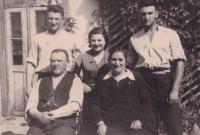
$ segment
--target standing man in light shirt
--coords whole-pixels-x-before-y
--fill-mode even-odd
[[[33,79],[35,74],[39,77],[35,79],[37,80],[37,79],[47,75],[51,72],[51,69],[49,65],[49,57],[51,53],[51,51],[58,48],[60,49],[64,49],[68,52],[69,56],[70,63],[68,65],[67,70],[71,70],[72,65],[73,61],[73,52],[79,48],[80,48],[80,42],[78,38],[74,34],[66,32],[66,31],[61,28],[63,20],[64,14],[64,10],[61,6],[57,5],[51,5],[48,7],[47,14],[47,23],[48,21],[47,27],[48,27],[47,31],[38,34],[34,37],[30,46],[29,47],[29,52],[27,60],[27,96],[29,96],[30,91],[32,87],[35,83],[35,80]]]
[[[32,121],[35,120],[28,131],[27,135],[44,135],[48,134],[55,135],[75,135],[76,123],[75,124],[76,112],[82,109],[83,93],[83,88],[81,80],[73,75],[66,72],[66,68],[68,65],[69,58],[66,50],[60,49],[56,49],[52,51],[50,58],[51,71],[51,75],[49,75],[38,80],[38,81],[31,92],[27,104],[25,112],[27,118],[31,118]]]
[[[178,101],[178,97],[179,89],[183,75],[184,71],[184,62],[186,59],[178,34],[174,30],[170,29],[160,26],[156,23],[156,19],[158,16],[158,12],[155,3],[151,1],[143,1],[140,6],[140,15],[143,27],[143,29],[135,34],[130,38],[129,47],[129,55],[128,62],[129,66],[140,72],[147,84],[151,95],[152,103],[153,107],[151,121],[147,127],[148,135],[158,135],[158,115],[160,115],[166,129],[168,135],[182,135],[182,129],[180,117],[180,110]],[[175,68],[174,78],[173,78],[171,70],[170,71],[172,64]]]

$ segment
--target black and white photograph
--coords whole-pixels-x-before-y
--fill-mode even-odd
[[[200,0],[0,0],[0,123],[0,135],[200,135]]]

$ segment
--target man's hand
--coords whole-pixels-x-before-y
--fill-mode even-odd
[[[174,104],[178,102],[178,91],[176,90],[172,90],[169,95],[169,99],[168,100],[169,104]]]
[[[85,93],[91,92],[91,90],[90,86],[86,85],[88,84],[83,83],[84,94]]]
[[[103,121],[100,121],[98,124],[98,128],[97,133],[100,135],[106,135],[107,126],[105,125]]]
[[[134,120],[136,121],[133,121],[130,127],[132,129],[133,129],[137,130],[142,129],[142,123],[138,120]]]
[[[41,122],[45,124],[48,124],[55,120],[53,117],[50,116],[54,115],[50,112],[37,112],[36,114],[36,118]]]

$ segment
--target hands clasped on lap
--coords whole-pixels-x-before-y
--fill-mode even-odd
[[[98,123],[98,128],[97,133],[100,135],[106,135],[107,127],[104,123],[105,122],[101,121]],[[137,130],[142,129],[142,123],[138,120],[134,120],[136,121],[133,121],[130,127],[132,129]]]
[[[54,121],[55,121],[55,117],[54,119],[53,114],[54,113],[48,112],[44,111],[46,112],[37,112],[36,115],[38,120],[43,123],[47,125],[48,124],[49,124]]]

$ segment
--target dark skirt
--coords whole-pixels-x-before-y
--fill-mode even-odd
[[[147,135],[146,132],[146,130],[144,128],[139,130],[130,129],[130,127],[131,123],[129,122],[124,122],[120,121],[116,122],[117,121],[113,122],[105,121],[105,124],[107,127],[106,135]],[[88,122],[86,123],[82,123],[81,134],[82,135],[98,135],[97,131],[98,127],[96,123],[92,122]]]

